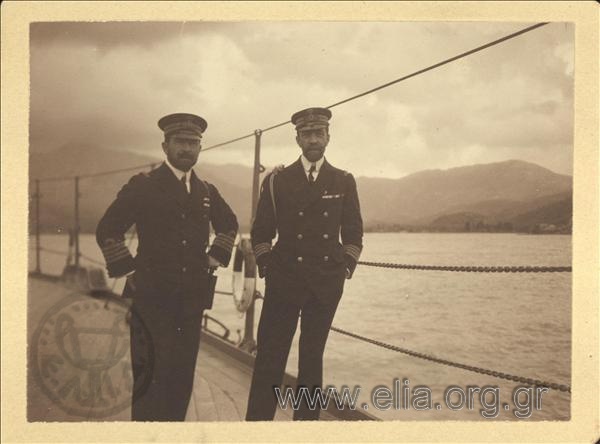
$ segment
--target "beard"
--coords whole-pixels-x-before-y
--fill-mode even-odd
[[[312,162],[315,162],[319,160],[323,157],[324,153],[324,148],[319,146],[315,146],[311,147],[307,147],[306,149],[303,149],[303,153],[306,158],[307,159]]]
[[[197,161],[197,156],[195,159],[193,155],[172,155],[168,157],[169,162],[176,168],[182,171],[187,172],[195,165]]]

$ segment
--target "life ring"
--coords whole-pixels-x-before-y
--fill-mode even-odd
[[[256,289],[256,265],[250,239],[244,238],[240,240],[236,249],[234,257],[232,284],[233,299],[237,310],[242,313],[246,312],[253,302]]]

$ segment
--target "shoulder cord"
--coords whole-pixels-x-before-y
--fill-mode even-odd
[[[269,178],[269,187],[271,198],[273,210],[275,218],[275,221],[277,218],[277,212],[275,200],[274,191],[274,179],[275,175],[273,172]]]

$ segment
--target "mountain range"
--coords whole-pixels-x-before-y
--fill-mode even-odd
[[[572,212],[572,177],[555,173],[538,165],[518,160],[466,166],[442,170],[425,170],[397,179],[356,177],[365,228],[371,231],[473,231],[570,232]],[[159,158],[86,144],[68,144],[56,151],[30,153],[29,172],[31,186],[35,179],[83,175],[162,162]],[[236,164],[218,165],[205,162],[202,153],[195,171],[200,177],[214,184],[236,213],[242,230],[247,232],[250,222],[252,177],[252,168]],[[94,232],[97,222],[120,188],[136,170],[79,179],[81,232]],[[65,231],[74,224],[74,180],[69,180],[41,181],[40,218],[43,232]]]

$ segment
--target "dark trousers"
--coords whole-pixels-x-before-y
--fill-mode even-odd
[[[273,388],[281,386],[291,345],[301,311],[301,329],[299,345],[299,366],[296,393],[300,387],[305,387],[312,393],[316,387],[321,387],[323,379],[323,355],[329,331],[340,298],[330,302],[322,302],[313,294],[308,295],[302,305],[298,305],[267,287],[258,329],[257,342],[257,351],[249,397],[246,417],[247,421],[273,420],[277,406],[277,399]],[[320,411],[318,407],[314,410],[310,410],[303,397],[303,401],[293,415],[294,420],[318,420]],[[311,291],[306,287],[305,292]]]
[[[130,323],[131,355],[134,384],[132,404],[132,421],[184,421],[193,387],[194,374],[199,345],[202,314],[185,317],[170,316],[169,313],[134,308]]]

